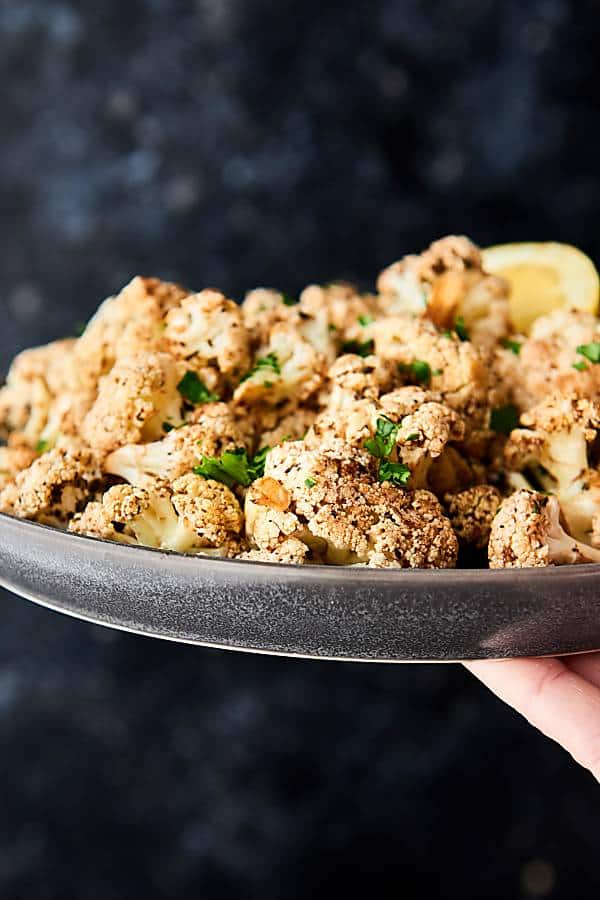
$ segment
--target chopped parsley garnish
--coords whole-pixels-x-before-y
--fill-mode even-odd
[[[420,360],[415,360],[411,365],[412,371],[417,381],[421,383],[429,383],[431,379],[431,374],[432,374],[430,366],[426,361]]]
[[[464,320],[463,316],[458,316],[455,321],[454,326],[454,330],[461,341],[469,341],[469,336]]]
[[[413,442],[420,439],[418,438],[420,437],[418,433],[412,433],[406,437],[406,441],[409,442]]]
[[[358,321],[362,327],[366,327],[374,321],[374,317],[370,314],[366,314],[364,315],[358,315]]]
[[[395,463],[388,460],[382,460],[379,467],[378,476],[378,481],[383,482],[388,481],[396,486],[406,486],[410,478],[410,469],[405,463]]]
[[[507,349],[512,351],[515,355],[519,355],[522,345],[520,342],[512,340],[508,338],[503,338],[501,342],[503,347]]]
[[[423,384],[429,384],[432,374],[437,375],[441,374],[441,370],[437,369],[433,373],[430,366],[425,360],[416,360],[409,364],[399,363],[398,366],[398,370],[402,373],[411,373],[417,382]]]
[[[600,342],[591,342],[591,343],[580,345],[576,348],[578,353],[583,356],[591,362],[596,364],[600,363]]]
[[[165,433],[168,433],[178,427],[167,421],[162,422],[162,428]]]
[[[573,363],[572,366],[575,369],[581,372],[582,371],[586,371],[588,370],[588,366],[585,361],[581,360]]]
[[[281,295],[283,303],[287,306],[292,306],[296,305],[299,301],[295,298],[288,294],[282,291]]]
[[[365,357],[372,354],[374,349],[374,340],[371,339],[364,342],[352,341],[347,341],[343,343],[341,348],[343,353],[349,353],[358,355],[362,357]]]
[[[381,415],[377,420],[375,437],[365,442],[364,446],[371,454],[379,459],[378,478],[380,482],[388,481],[397,487],[404,486],[408,483],[410,476],[410,469],[406,464],[393,462],[387,458],[393,451],[399,426],[388,418]],[[412,435],[411,438],[415,438],[419,435]]]
[[[433,369],[431,374],[434,376],[438,376],[442,374],[444,369],[438,368],[434,370]]]
[[[316,481],[316,480],[310,477],[306,478],[304,484],[305,482],[306,487],[311,488],[315,486],[317,482]]]
[[[364,447],[374,456],[381,459],[388,456],[393,450],[399,426],[388,418],[383,415],[377,419],[375,436],[365,442]]]
[[[508,405],[496,408],[491,411],[490,422],[490,428],[494,431],[501,434],[509,435],[513,429],[518,427],[519,423],[519,413],[517,409],[513,404]]]
[[[48,450],[50,446],[50,441],[41,439],[36,443],[35,449],[37,453],[42,454]]]
[[[265,381],[264,383],[263,381],[263,386],[267,388],[272,388],[274,383],[271,381]]]
[[[328,326],[328,330],[331,332],[336,332],[337,330],[337,328],[335,324],[331,323]]]
[[[265,356],[257,358],[254,365],[247,374],[242,377],[241,382],[244,382],[258,372],[265,369],[269,369],[277,375],[281,375],[281,367],[276,353],[272,352]]]
[[[237,484],[247,487],[255,480],[264,475],[265,460],[270,447],[262,447],[253,457],[249,457],[245,448],[239,448],[229,451],[224,451],[220,457],[214,457],[202,456],[200,465],[194,467],[195,474],[223,483],[230,488]]]
[[[203,380],[194,371],[188,370],[178,384],[177,388],[182,397],[192,405],[197,405],[203,403],[214,402],[220,399],[218,395],[210,392]]]

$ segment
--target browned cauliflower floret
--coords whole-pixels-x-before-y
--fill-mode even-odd
[[[224,451],[242,447],[249,451],[253,449],[254,435],[251,423],[235,416],[234,412],[225,403],[210,403],[199,407],[193,414],[191,423],[173,429],[160,440],[144,444],[129,444],[119,447],[108,455],[104,463],[104,471],[120,477],[132,483],[140,483],[148,476],[172,480],[189,472],[199,463],[202,456],[219,457]]]
[[[439,394],[447,405],[469,418],[471,428],[481,427],[486,420],[490,399],[490,384],[486,355],[469,341],[461,341],[454,335],[440,334],[432,323],[407,316],[395,316],[386,319],[376,320],[367,330],[375,340],[375,353],[383,359],[392,360],[409,373],[422,370],[420,364],[427,363],[427,380],[431,390]]]
[[[480,250],[466,238],[452,235],[435,242],[419,256],[406,256],[383,271],[377,282],[380,306],[388,316],[403,312],[431,319],[439,328],[452,328],[457,319],[462,322],[473,342],[489,347],[508,334],[510,326],[508,299],[508,285],[505,280],[484,271]]]
[[[41,438],[56,404],[73,391],[75,386],[72,357],[75,339],[65,339],[24,351],[15,358],[9,370],[4,387],[0,388],[0,433],[5,436],[14,431],[19,432],[22,439],[34,447]]]
[[[80,516],[74,518],[69,529],[77,533],[113,539],[122,542],[181,552],[205,552],[209,550],[219,551],[220,555],[232,555],[240,549],[240,534],[243,523],[242,511],[236,498],[225,485],[190,474],[176,480],[170,487],[156,479],[147,479],[143,486],[119,485],[110,488],[102,497],[101,502],[89,504]]]
[[[268,407],[295,407],[309,398],[319,388],[324,376],[324,361],[322,356],[294,330],[284,325],[276,325],[271,332],[269,343],[260,350],[251,369],[242,380],[234,392],[234,401],[238,404],[246,406],[262,405]]]
[[[186,361],[196,369],[213,368],[225,376],[237,379],[248,370],[250,364],[249,337],[240,308],[232,301],[216,290],[207,289],[184,298],[179,305],[171,309],[167,314],[165,336],[168,348],[175,357]]]
[[[465,432],[463,419],[446,404],[439,402],[439,397],[421,388],[406,386],[384,395],[377,400],[358,400],[339,409],[325,410],[318,418],[306,437],[306,445],[311,448],[328,445],[332,441],[341,439],[350,446],[362,449],[378,435],[383,423],[387,423],[389,447],[379,455],[395,462],[401,462],[409,467],[411,474],[409,486],[413,488],[426,486],[427,474],[432,461],[440,456],[449,442],[462,440]],[[372,452],[377,452],[378,448],[373,446]]]
[[[492,523],[502,499],[500,492],[496,487],[485,484],[480,484],[456,493],[446,495],[445,504],[451,524],[461,543],[480,549],[486,547],[488,542]]]
[[[306,560],[309,549],[307,545],[301,541],[295,538],[287,538],[277,545],[271,550],[265,550],[253,549],[240,554],[238,558],[260,562],[266,562],[282,564],[303,564]]]
[[[302,335],[331,363],[335,359],[339,346],[344,349],[344,342],[362,343],[362,331],[373,318],[373,313],[375,306],[374,298],[359,294],[353,286],[345,283],[334,283],[326,286],[310,285],[301,293],[298,309],[300,319],[299,328]]]
[[[102,474],[95,454],[83,448],[69,450],[56,448],[40,456],[27,468],[18,473],[13,481],[0,495],[0,509],[20,517],[52,525],[65,525],[71,516],[83,508],[84,504],[102,487]]]
[[[254,482],[248,490],[245,508],[247,534],[252,544],[263,552],[272,553],[282,544],[292,539],[300,541],[307,546],[315,560],[336,565],[368,564],[378,566],[425,567],[446,567],[455,565],[457,550],[456,538],[435,497],[426,491],[404,491],[376,481],[373,457],[340,442],[323,450],[308,450],[301,444],[286,444],[272,450],[267,459],[264,477]]]
[[[97,399],[83,421],[80,432],[89,445],[101,452],[107,453],[121,445],[159,439],[164,433],[163,424],[168,423],[174,427],[182,423],[182,398],[177,389],[180,372],[172,357],[165,353],[141,353],[121,359],[101,381]]]
[[[473,342],[489,347],[509,333],[510,325],[508,298],[508,284],[503,279],[484,272],[480,250],[465,237],[450,236],[435,242],[419,256],[410,255],[388,267],[380,274],[377,284],[381,296],[380,305],[388,315],[404,312],[429,318],[440,328],[452,328],[457,319],[461,319]]]
[[[272,428],[267,424],[262,432],[259,443],[260,446],[272,447],[285,441],[293,441],[302,440],[314,423],[318,414],[317,410],[307,406],[301,406],[278,420]]]
[[[327,401],[327,408],[331,411],[338,410],[353,404],[358,400],[367,399],[375,399],[390,389],[399,382],[397,366],[393,363],[382,361],[377,357],[373,356],[362,357],[355,354],[345,354],[337,358],[328,370]]]
[[[145,351],[164,350],[164,318],[169,309],[179,303],[190,292],[178,285],[156,279],[137,276],[123,288],[119,294],[104,301],[90,321],[74,347],[74,356],[80,388],[86,392],[94,391],[101,376],[107,374],[118,359]]]
[[[241,310],[243,321],[251,339],[252,344],[256,348],[267,344],[271,332],[276,325],[284,325],[289,327],[296,328],[300,322],[297,303],[279,291],[267,288],[257,288],[247,293],[241,305]]]
[[[520,408],[524,409],[543,400],[548,394],[557,390],[563,393],[577,392],[582,396],[596,395],[600,388],[600,366],[591,362],[578,352],[578,347],[590,345],[600,341],[600,321],[593,314],[580,310],[564,310],[560,309],[539,318],[533,324],[529,338],[522,340],[517,359],[508,357],[507,365],[514,370],[514,390],[515,400]]]
[[[569,535],[561,523],[561,507],[556,497],[526,490],[519,490],[503,501],[492,523],[488,546],[489,564],[491,568],[536,567],[591,562],[600,562],[600,551],[577,541]]]
[[[37,457],[38,453],[26,443],[9,439],[9,443],[4,446],[0,446],[0,489],[4,488],[9,482],[13,481],[15,476],[21,471],[28,468]]]
[[[521,416],[521,422],[528,427],[513,430],[504,450],[505,464],[508,471],[523,472],[533,486],[539,486],[557,496],[570,530],[578,540],[586,540],[592,529],[592,519],[600,504],[600,477],[594,469],[590,469],[590,456],[596,442],[600,425],[600,401],[581,398],[575,395],[554,394]],[[509,475],[509,481],[518,484]]]

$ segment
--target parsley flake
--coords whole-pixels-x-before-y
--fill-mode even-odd
[[[266,457],[270,447],[263,447],[253,457],[249,457],[245,448],[239,448],[229,451],[224,451],[220,457],[214,457],[202,456],[200,464],[193,469],[197,475],[223,483],[230,488],[237,484],[247,487],[255,480],[263,476]]]
[[[580,361],[573,362],[572,367],[580,372],[588,370],[588,366],[585,361],[581,360]]]
[[[576,348],[578,353],[583,356],[591,362],[596,364],[600,363],[600,342],[591,342],[591,343],[580,345]]]
[[[46,452],[50,447],[50,442],[47,440],[41,439],[36,443],[35,450],[37,453],[42,454]]]
[[[430,366],[425,360],[416,360],[409,364],[401,363],[397,364],[399,372],[404,373],[410,373],[418,383],[425,384],[429,384],[432,374],[437,375],[441,374],[441,370],[435,370],[433,373]]]
[[[305,479],[305,483],[304,481],[306,487],[311,488],[315,486],[317,482],[316,481],[316,480],[310,477]]]
[[[359,315],[358,320],[359,324],[363,327],[365,327],[374,322],[374,316],[370,314],[366,314],[364,315]]]
[[[343,343],[341,348],[343,353],[349,353],[358,355],[362,357],[365,357],[373,353],[374,347],[374,340],[371,339],[364,342],[352,341],[347,341]]]
[[[281,368],[276,352],[271,352],[265,356],[257,358],[253,367],[241,379],[240,383],[244,382],[258,372],[265,369],[269,369],[277,375],[281,375]]]
[[[417,433],[412,433],[406,437],[406,441],[409,442],[413,442],[419,440],[420,435]]]
[[[379,482],[389,482],[397,487],[406,486],[410,478],[410,469],[405,463],[395,463],[388,460],[382,460],[379,467],[378,478]]]
[[[377,419],[375,436],[364,443],[364,447],[374,456],[381,459],[388,456],[392,451],[394,447],[399,426],[387,417],[382,416]]]
[[[454,330],[461,341],[469,341],[469,334],[465,325],[463,316],[458,316],[455,321],[454,326]]]
[[[494,408],[491,412],[489,425],[492,430],[500,434],[509,435],[513,429],[518,427],[519,423],[519,413],[517,409],[514,405],[510,404],[505,406]]]
[[[282,302],[287,306],[293,306],[299,302],[299,300],[284,292],[281,292]]]
[[[522,345],[520,342],[512,340],[508,338],[503,338],[501,342],[503,347],[507,349],[512,351],[515,355],[519,355]]]
[[[417,381],[420,383],[428,384],[431,379],[431,370],[430,366],[426,361],[420,360],[415,360],[411,365],[412,371]]]
[[[192,405],[197,405],[202,403],[215,402],[220,399],[218,395],[210,392],[202,379],[193,370],[188,370],[178,384],[177,388],[182,397]]]

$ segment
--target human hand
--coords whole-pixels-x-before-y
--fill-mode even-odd
[[[523,715],[529,722],[570,752],[574,759],[588,770],[600,781],[600,652],[560,658],[467,661],[463,664],[497,695]]]

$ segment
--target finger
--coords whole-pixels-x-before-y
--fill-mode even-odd
[[[564,658],[563,661],[568,668],[596,686],[600,688],[600,653],[591,653],[587,654],[579,654]]]
[[[581,765],[590,770],[596,779],[600,781],[600,689],[586,680],[558,659],[517,659],[497,661],[469,661],[464,665],[498,696],[516,709],[545,734],[563,746]]]

